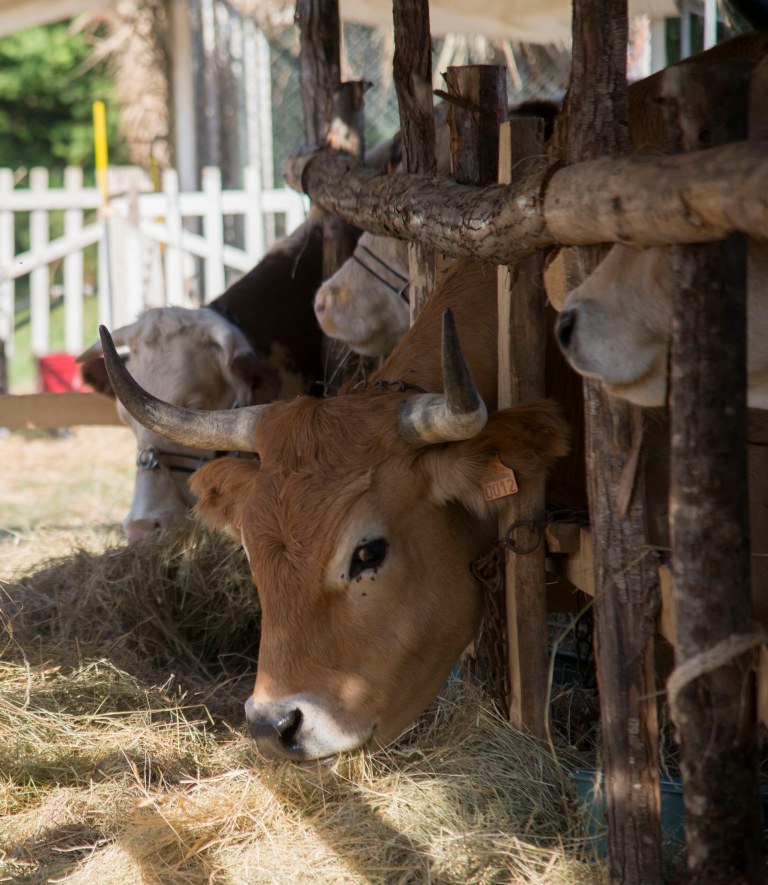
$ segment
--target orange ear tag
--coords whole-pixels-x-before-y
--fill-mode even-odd
[[[518,487],[514,471],[502,463],[497,454],[490,462],[481,479],[481,486],[484,499],[489,502],[518,493]]]

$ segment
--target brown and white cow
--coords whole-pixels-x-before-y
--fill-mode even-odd
[[[312,312],[312,298],[322,279],[322,226],[314,213],[295,232],[279,241],[250,272],[203,309],[171,307],[146,310],[135,323],[115,331],[115,341],[126,348],[132,373],[142,385],[167,402],[195,409],[217,409],[291,398],[300,393],[320,393],[323,374],[322,349],[324,339]],[[188,482],[190,474],[205,461],[214,458],[217,452],[175,445],[142,427],[118,404],[120,416],[134,432],[138,445],[137,471],[131,508],[122,525],[131,542],[184,517],[195,501]],[[102,394],[115,397],[101,358],[101,344],[94,345],[81,356],[83,379]]]
[[[262,629],[256,685],[246,707],[250,731],[264,755],[298,760],[324,757],[367,744],[384,744],[397,737],[440,690],[455,661],[475,634],[482,608],[481,594],[468,565],[496,539],[494,505],[485,501],[482,489],[495,469],[513,469],[520,487],[541,474],[567,450],[564,424],[551,400],[488,413],[484,404],[496,398],[496,269],[460,260],[446,276],[399,347],[363,389],[354,388],[326,400],[307,397],[250,409],[204,414],[165,405],[136,388],[105,337],[106,362],[119,397],[139,421],[179,442],[207,448],[250,449],[260,454],[256,463],[227,458],[205,466],[192,478],[200,515],[209,522],[229,528],[245,545],[262,606]],[[461,332],[463,357],[458,349],[455,328]],[[442,315],[451,308],[456,326]]]

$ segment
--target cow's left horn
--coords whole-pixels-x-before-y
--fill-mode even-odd
[[[213,411],[197,411],[165,403],[145,391],[133,378],[125,367],[116,350],[107,328],[100,325],[99,330],[108,375],[116,396],[131,415],[146,428],[180,445],[200,449],[211,449],[221,451],[255,451],[255,431],[261,411],[269,406],[261,405],[244,408]]]
[[[413,445],[421,445],[469,439],[478,434],[487,422],[487,409],[473,381],[461,351],[452,310],[446,309],[443,314],[442,347],[442,361],[444,394],[418,394],[410,397],[402,408],[400,423],[400,436],[406,442]]]

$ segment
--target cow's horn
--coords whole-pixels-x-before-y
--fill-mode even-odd
[[[487,423],[487,409],[473,381],[461,351],[452,311],[447,308],[443,314],[443,328],[442,359],[444,394],[418,394],[410,397],[406,402],[401,413],[400,433],[402,440],[414,445],[421,445],[469,439],[478,434]]]
[[[106,366],[110,381],[117,397],[129,413],[144,427],[180,445],[200,449],[211,449],[221,451],[255,451],[255,431],[260,413],[267,405],[215,411],[197,411],[165,403],[145,391],[132,377],[119,357],[107,328],[101,325],[99,329]]]

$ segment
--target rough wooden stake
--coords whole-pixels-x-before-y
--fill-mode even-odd
[[[759,790],[753,649],[745,654],[739,638],[752,636],[747,489],[746,337],[746,239],[736,233],[720,243],[670,248],[670,259],[679,287],[674,307],[671,355],[670,397],[672,420],[670,522],[673,551],[673,594],[676,667],[669,699],[680,742],[689,877],[697,883],[750,883],[764,880],[763,823]],[[695,149],[746,136],[748,87],[752,64],[733,63],[672,69],[664,74],[663,91],[670,141],[684,149]]]
[[[350,151],[358,162],[362,160],[364,145],[362,138],[362,84],[340,84],[340,55],[341,33],[338,0],[297,0],[296,17],[300,32],[300,84],[307,144],[318,146],[326,144],[330,138],[334,147]],[[354,239],[350,225],[341,218],[334,215],[326,215],[323,219],[324,242],[323,257],[323,274],[326,278],[336,271],[352,252]]]
[[[405,171],[431,178],[436,173],[434,116],[432,96],[431,39],[428,0],[394,0],[393,9],[395,48],[393,63],[393,75],[399,104]],[[435,286],[435,258],[433,248],[428,242],[413,243],[409,243],[409,287],[412,323]]]
[[[616,495],[642,420],[638,409],[625,403],[610,401],[597,384],[585,381],[585,405],[588,486],[596,573],[596,650],[601,709],[602,751],[607,815],[611,882],[638,885],[662,881],[657,719],[653,659],[655,621],[658,608],[658,577],[655,559],[646,548],[644,497],[640,475],[625,514],[620,513]],[[569,164],[601,155],[625,152],[628,146],[626,72],[627,6],[606,0],[574,0],[572,69],[565,107],[567,126],[566,159]],[[576,250],[583,274],[593,271],[602,254],[599,248]],[[586,194],[590,183],[582,180],[581,191]]]

